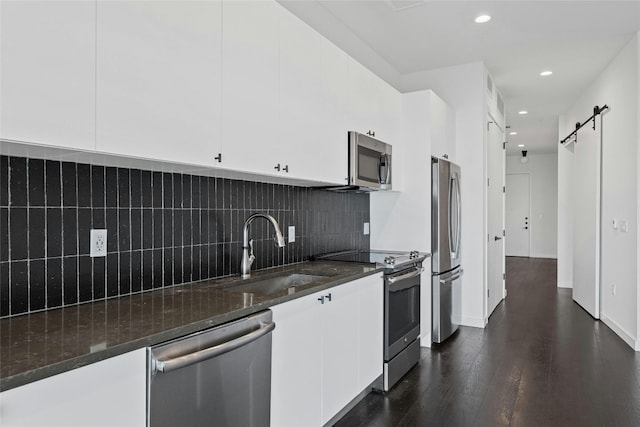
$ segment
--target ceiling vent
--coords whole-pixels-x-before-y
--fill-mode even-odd
[[[385,3],[389,6],[392,11],[396,12],[411,8],[418,6],[424,5],[426,2],[426,0],[385,0]]]
[[[504,102],[502,98],[498,92],[497,97],[497,108],[501,116],[504,117],[505,113],[504,108]]]
[[[487,74],[487,89],[490,95],[493,97],[494,89],[494,84],[489,74]]]

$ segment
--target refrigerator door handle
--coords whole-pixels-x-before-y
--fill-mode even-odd
[[[454,258],[458,258],[460,243],[461,216],[460,201],[460,192],[458,176],[456,173],[453,173],[451,178],[449,200],[449,235],[451,247],[451,251]]]
[[[441,284],[445,284],[450,283],[460,278],[464,274],[464,270],[460,268],[460,270],[456,272],[452,275],[448,277],[440,279],[439,281]]]

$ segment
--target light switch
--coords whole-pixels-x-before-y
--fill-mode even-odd
[[[288,229],[288,242],[290,243],[295,242],[295,226],[289,226]]]
[[[612,228],[615,230],[619,229],[618,228],[618,220],[614,218],[612,221]]]
[[[625,233],[628,232],[628,221],[626,220],[620,220],[619,225],[620,223],[620,231]]]
[[[370,223],[366,222],[365,221],[363,228],[363,234],[365,235],[369,235],[370,233]]]

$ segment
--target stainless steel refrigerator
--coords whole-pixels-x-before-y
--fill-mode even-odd
[[[463,274],[461,263],[461,221],[460,168],[453,163],[443,159],[432,157],[432,265],[432,342],[441,343],[454,333],[458,328],[460,322],[461,298],[461,278]]]

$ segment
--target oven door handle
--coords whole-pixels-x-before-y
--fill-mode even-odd
[[[424,267],[419,267],[414,270],[408,273],[398,276],[392,277],[387,279],[389,284],[393,285],[398,282],[412,278],[420,275],[424,271]],[[389,291],[391,292],[395,292],[409,288],[415,286],[415,284],[409,284],[405,286],[390,286]]]
[[[445,284],[450,283],[458,279],[463,275],[464,271],[465,270],[460,269],[460,270],[451,276],[443,279],[438,280],[441,284]]]

